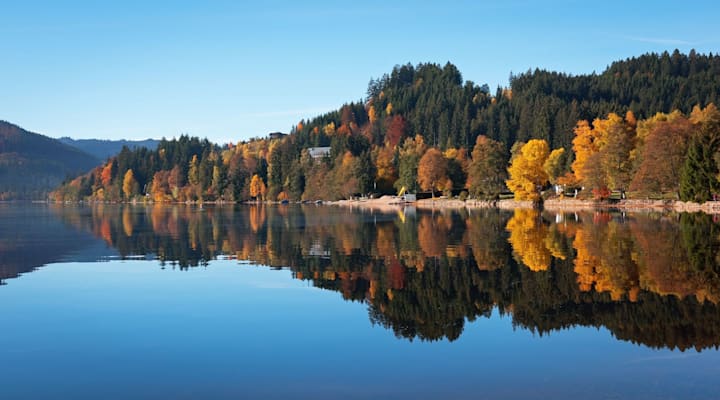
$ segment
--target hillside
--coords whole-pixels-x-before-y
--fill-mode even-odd
[[[159,140],[149,139],[137,141],[125,140],[110,140],[88,139],[73,139],[69,137],[62,137],[57,140],[65,144],[76,148],[86,153],[91,155],[100,160],[104,161],[113,156],[118,154],[125,146],[131,149],[142,148],[155,149],[159,143]]]
[[[64,144],[54,139],[35,133],[29,132],[15,125],[5,121],[0,121],[0,200],[21,199],[43,199],[51,189],[58,185],[69,176],[74,176],[87,171],[100,162],[96,158],[73,147]]]
[[[461,193],[480,198],[492,198],[516,187],[541,188],[558,183],[589,188],[595,197],[608,197],[611,189],[634,191],[641,195],[701,200],[720,192],[720,113],[713,104],[720,100],[720,55],[685,54],[653,53],[614,62],[604,72],[574,76],[540,69],[512,76],[509,88],[498,88],[494,95],[487,86],[464,80],[455,65],[420,64],[396,66],[390,73],[369,82],[366,98],[314,118],[300,121],[287,137],[260,139],[222,148],[190,138],[161,142],[157,150],[128,150],[56,192],[58,199],[81,199],[128,200],[150,195],[157,201],[239,201],[257,197],[272,200],[335,200],[368,193],[388,194],[404,188],[410,191]],[[532,145],[543,157],[536,169],[538,182],[527,182],[508,176],[512,155],[532,152],[521,148],[532,139],[540,140]],[[523,175],[527,167],[511,168],[517,175]],[[552,165],[542,166],[552,149]],[[526,193],[535,199],[540,193]],[[322,147],[320,153],[308,149]],[[318,158],[311,154],[328,154]]]

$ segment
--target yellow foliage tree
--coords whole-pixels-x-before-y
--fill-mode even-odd
[[[263,180],[256,174],[251,178],[250,187],[250,195],[256,198],[260,197],[264,197],[266,190],[266,186]]]
[[[632,172],[635,143],[635,131],[636,121],[632,113],[628,113],[629,122],[616,114],[610,113],[606,119],[602,120],[596,119],[593,124],[596,126],[595,130],[601,130],[600,134],[603,138],[600,149],[602,169],[610,188],[619,188],[624,189],[628,187],[632,177],[631,172]]]
[[[368,117],[371,124],[373,124],[377,121],[378,117],[377,118],[377,113],[373,104],[370,104],[369,106],[368,113]]]
[[[556,184],[558,179],[561,175],[563,171],[563,156],[565,152],[564,148],[559,148],[552,151],[549,155],[543,166],[544,170],[548,176],[550,183]]]
[[[128,169],[124,176],[123,183],[123,193],[125,194],[125,198],[128,200],[138,193],[138,184],[134,177],[132,169]]]
[[[597,188],[607,185],[613,188],[626,188],[630,182],[635,150],[634,152],[636,138],[635,131],[637,122],[632,112],[627,112],[626,119],[614,113],[609,113],[606,119],[596,118],[591,125],[586,121],[579,121],[575,129],[575,137],[573,141],[573,149],[575,153],[575,160],[572,165],[576,180],[581,184]]]
[[[506,182],[507,186],[513,193],[516,200],[527,200],[538,201],[540,198],[540,190],[548,181],[548,175],[543,167],[549,155],[549,148],[548,143],[544,140],[538,139],[534,139],[522,146],[519,154],[514,158],[508,170],[509,178]]]
[[[392,191],[392,185],[397,180],[398,176],[397,168],[396,168],[394,160],[394,148],[386,146],[376,148],[375,153],[376,177],[377,189],[382,192],[388,192]]]
[[[335,133],[336,129],[335,123],[333,122],[331,122],[325,126],[323,130],[324,132],[327,136],[331,136]]]
[[[586,179],[585,172],[585,166],[591,156],[599,151],[599,139],[587,120],[583,120],[578,122],[574,130],[575,136],[572,142],[575,155],[575,159],[572,164],[572,169],[575,175],[576,181],[582,182]]]

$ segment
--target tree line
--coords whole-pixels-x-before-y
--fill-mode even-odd
[[[510,87],[491,92],[488,86],[464,80],[454,64],[397,65],[391,73],[370,81],[365,99],[344,105],[339,109],[298,123],[286,137],[258,138],[221,147],[195,138],[163,139],[156,150],[126,150],[91,172],[66,183],[53,194],[57,200],[100,200],[123,201],[147,197],[157,201],[243,201],[251,199],[280,200],[335,200],[363,194],[392,194],[403,188],[410,192],[441,193],[491,199],[510,189],[520,199],[538,199],[541,190],[552,184],[587,188],[584,195],[604,199],[616,188],[635,196],[654,197],[672,196],[698,201],[709,199],[718,189],[718,112],[714,105],[720,91],[720,56],[675,53],[649,54],[613,63],[602,73],[576,76],[539,70],[511,76]],[[320,158],[310,150],[318,147],[327,149]]]

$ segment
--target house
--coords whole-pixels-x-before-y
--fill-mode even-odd
[[[287,134],[280,132],[272,132],[268,134],[269,139],[273,140],[274,139],[280,139],[286,136],[287,136]]]
[[[331,148],[332,147],[309,147],[308,150],[309,155],[314,159],[322,158],[328,156],[329,156]]]

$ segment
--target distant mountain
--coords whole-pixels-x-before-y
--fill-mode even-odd
[[[76,148],[67,145],[55,139],[25,130],[11,123],[0,120],[0,200],[19,199],[43,199],[51,189],[57,186],[68,176],[75,176],[88,171],[100,163],[99,159]]]
[[[79,149],[99,159],[99,160],[104,161],[113,156],[119,154],[123,147],[126,146],[131,149],[135,149],[144,147],[152,150],[156,149],[159,143],[159,140],[148,139],[139,141],[121,140],[78,139],[73,139],[69,137],[63,137],[58,139],[60,142]]]

